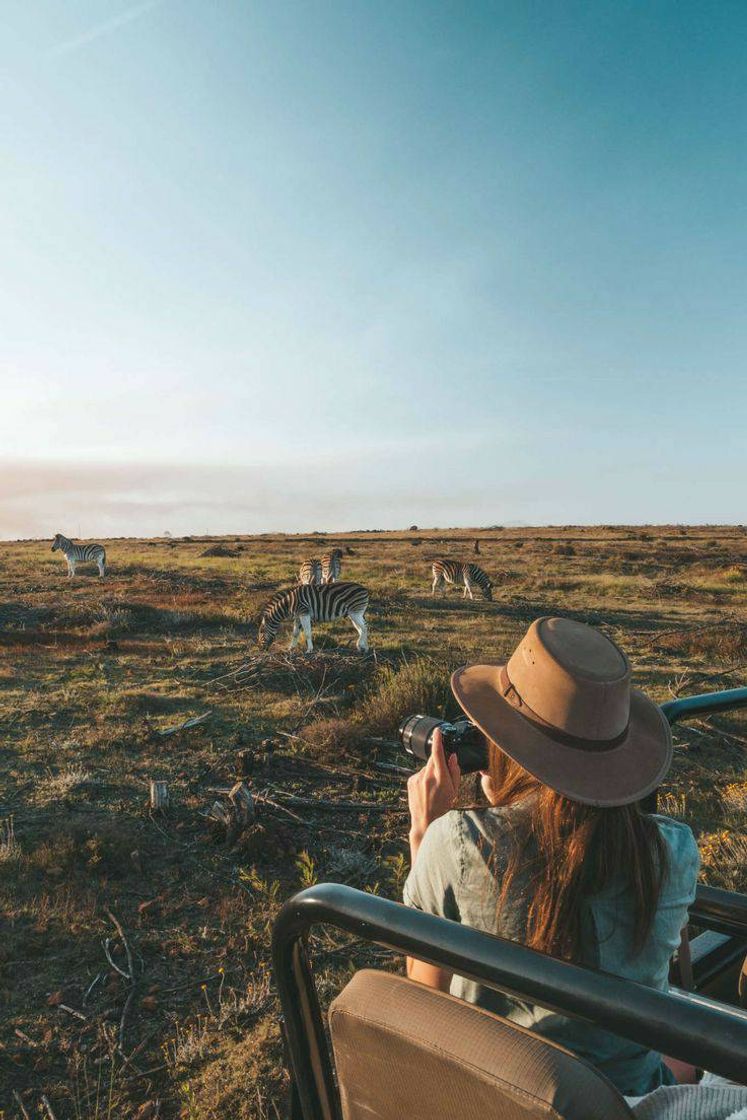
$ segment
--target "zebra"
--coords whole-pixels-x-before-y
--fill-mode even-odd
[[[492,584],[484,570],[475,564],[438,558],[434,561],[432,567],[433,576],[432,595],[441,587],[445,590],[448,583],[458,584],[463,581],[464,585],[464,599],[469,595],[470,599],[474,598],[472,589],[474,585],[479,587],[485,599],[492,600]]]
[[[369,602],[369,592],[356,583],[338,582],[319,586],[301,585],[275,595],[264,608],[258,634],[258,643],[265,651],[272,644],[283,621],[289,618],[293,619],[293,632],[289,649],[294,649],[298,642],[301,628],[305,634],[307,653],[313,650],[311,622],[326,622],[345,617],[349,618],[359,635],[357,647],[360,651],[368,651],[368,631],[364,616]]]
[[[339,579],[341,572],[341,564],[343,553],[341,548],[336,548],[322,557],[321,561],[322,575],[322,583],[326,584],[334,582]]]
[[[52,552],[59,550],[65,554],[68,568],[68,578],[73,579],[77,563],[95,563],[98,567],[100,578],[104,578],[106,567],[106,555],[104,547],[99,543],[78,545],[61,534],[57,532],[51,547]]]
[[[318,585],[322,583],[323,567],[323,562],[316,558],[312,558],[304,561],[299,570],[299,584],[304,585]]]

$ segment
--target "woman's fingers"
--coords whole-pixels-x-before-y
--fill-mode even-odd
[[[443,742],[443,736],[440,728],[436,728],[433,733],[432,745],[430,757],[429,761],[432,762],[434,771],[440,781],[444,780],[448,773],[447,765]]]
[[[456,752],[452,752],[448,757],[447,761],[448,769],[453,785],[455,796],[458,793],[459,785],[461,778],[461,772]]]

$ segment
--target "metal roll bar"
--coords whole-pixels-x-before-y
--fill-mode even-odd
[[[740,687],[731,689],[696,695],[664,702],[660,706],[670,724],[687,717],[715,714],[720,712],[747,707],[747,687]]]
[[[273,968],[282,1010],[291,1079],[290,1120],[341,1120],[341,1109],[316,988],[307,952],[308,933],[317,925],[331,926],[401,954],[427,961],[498,991],[592,1023],[638,1043],[735,1080],[744,1080],[747,1067],[747,1012],[673,988],[667,993],[539,953],[525,946],[340,884],[319,884],[287,900],[274,925],[272,939]],[[742,938],[747,937],[747,896],[700,885],[690,918],[702,927]],[[747,707],[747,687],[669,701],[660,706],[671,724],[681,718]]]
[[[290,1116],[311,1120],[340,1120],[341,1113],[320,1007],[306,948],[307,935],[315,925],[331,926],[404,955],[416,957],[499,991],[573,1017],[583,1019],[640,1044],[733,1079],[744,1079],[747,1062],[747,1012],[674,989],[665,993],[622,978],[558,960],[511,941],[339,884],[320,884],[295,895],[283,907],[273,929],[273,965],[283,1016],[292,1074],[297,1094]],[[734,914],[747,913],[747,896],[739,895]]]

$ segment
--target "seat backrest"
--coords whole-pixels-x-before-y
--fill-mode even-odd
[[[593,1120],[630,1120],[632,1114],[621,1095],[602,1074],[567,1050],[489,1012],[451,996],[393,974],[364,970],[358,972],[330,1006],[329,1023],[344,1120]]]

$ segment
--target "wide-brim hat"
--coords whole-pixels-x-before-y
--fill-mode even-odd
[[[605,807],[620,806],[637,801],[658,787],[670,767],[672,754],[671,729],[660,707],[631,685],[631,669],[626,655],[608,636],[590,626],[567,619],[545,617],[534,621],[508,661],[490,661],[463,667],[452,674],[451,687],[460,707],[493,743],[544,784],[576,802]]]

